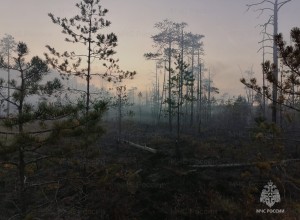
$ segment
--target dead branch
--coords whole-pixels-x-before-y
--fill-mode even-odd
[[[120,140],[121,143],[124,143],[137,148],[148,151],[155,154],[156,152],[157,154],[157,150],[146,146],[141,146],[143,145],[136,144],[132,142],[124,140]]]
[[[31,184],[29,184],[28,187],[37,187],[46,185],[55,184],[53,183],[59,184],[59,181],[48,181],[50,182],[46,182]]]
[[[254,162],[250,163],[241,163],[223,164],[217,164],[199,165],[191,165],[191,167],[196,168],[241,168],[245,167],[258,166],[258,165],[263,162]],[[296,162],[300,162],[300,159],[287,159],[289,160],[275,161],[267,161],[262,163],[268,163],[272,166],[280,164],[282,165],[287,163]]]

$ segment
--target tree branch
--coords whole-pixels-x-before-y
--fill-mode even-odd
[[[279,5],[278,10],[279,11],[282,6],[291,1],[293,0],[287,0],[285,1],[277,4]]]

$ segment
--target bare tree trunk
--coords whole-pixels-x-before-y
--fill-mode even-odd
[[[154,120],[156,123],[154,124],[158,124],[159,122],[159,90],[158,73],[158,64],[156,60],[156,73],[155,71],[156,77],[155,77],[156,79],[155,84],[154,101]]]
[[[18,165],[19,171],[19,178],[20,184],[19,182],[20,190],[19,195],[21,211],[21,218],[24,218],[26,214],[27,208],[26,204],[25,189],[25,168],[24,149],[22,145],[23,144],[20,144],[19,149],[19,167]],[[23,73],[23,70],[21,70],[21,80],[20,99],[20,103],[18,109],[19,117],[22,118],[23,114],[23,107],[25,95],[25,77]],[[23,134],[23,123],[21,120],[18,125],[19,135]],[[21,64],[19,62],[19,64],[21,68]]]
[[[142,113],[142,99],[141,101],[142,97],[141,94],[140,96],[141,92],[138,97],[139,97],[139,117],[140,125],[142,121],[141,119],[142,115],[141,117]]]
[[[281,103],[280,106],[280,114],[279,118],[280,122],[280,126],[282,129],[283,123],[283,113],[282,115],[283,107]],[[282,86],[283,72],[283,68],[280,72],[280,82]],[[281,87],[280,92],[281,97],[283,95],[283,91]]]
[[[263,70],[263,116],[265,119],[266,115],[266,103],[265,86],[266,88],[265,81],[265,73]],[[263,50],[263,65],[265,62],[265,49],[264,45],[265,37],[265,33],[263,36],[262,46]]]
[[[197,86],[196,93],[197,91],[196,100],[197,98],[196,107],[196,111],[197,123],[199,123],[199,117],[200,113],[199,115],[200,109],[199,110],[200,106],[200,99],[199,101],[200,94],[200,90],[199,92],[200,88],[199,89],[200,85],[200,56],[199,51],[198,49],[198,53],[197,56],[198,60],[197,67],[198,65],[197,81]]]
[[[86,78],[87,86],[86,96],[87,94],[86,101],[86,120],[88,120],[89,111],[90,107],[90,89],[91,69],[91,53],[92,51],[91,46],[92,32],[91,28],[92,24],[92,15],[90,15],[89,22],[89,29],[88,48],[88,66]],[[89,123],[90,122],[86,121],[86,125],[85,130],[86,130],[85,135],[85,139],[83,155],[83,166],[82,175],[85,179],[87,176],[87,165],[88,145],[88,139]],[[87,185],[84,183],[83,182],[82,189],[82,197],[83,199],[87,191]]]
[[[168,78],[169,80],[168,97],[168,103],[169,119],[169,131],[172,132],[172,115],[171,98],[172,98],[171,93],[171,40],[169,43],[169,55],[168,53],[169,57],[168,56],[169,60],[169,74]]]
[[[91,30],[92,32],[91,28],[89,31],[88,48],[88,67],[86,79],[87,83],[87,89],[86,93],[87,91],[86,106],[86,113],[87,115],[89,111],[90,97],[90,79],[91,63]],[[90,18],[90,28],[92,24],[92,18]]]
[[[166,62],[167,61],[164,61],[164,71],[163,86],[161,96],[160,106],[159,109],[159,114],[158,119],[159,121],[161,116],[163,103],[165,90],[166,72],[165,70]]]
[[[202,65],[198,56],[199,70],[199,126],[198,131],[201,132],[202,120]],[[198,54],[200,55],[200,53],[198,50]]]
[[[272,88],[273,91],[272,96],[273,101],[272,104],[272,122],[275,123],[277,122],[277,91],[278,73],[278,51],[275,39],[278,33],[278,0],[275,0],[274,9],[274,16],[273,21],[274,25],[273,40],[273,63],[275,66],[275,68],[273,74],[274,80]]]
[[[177,112],[177,136],[176,151],[176,155],[177,159],[180,159],[181,155],[180,148],[180,131],[181,119],[180,115],[182,102],[182,91],[183,87],[182,85],[183,71],[183,59],[184,41],[183,30],[182,28],[181,39],[181,56],[180,69],[178,81],[179,86],[178,95]]]
[[[7,85],[8,83],[7,87],[8,85],[8,96],[7,100],[8,98],[7,105],[7,117],[9,117],[10,111],[10,66],[9,68],[10,62],[10,49],[8,49],[8,70],[7,68],[8,76],[8,80]]]
[[[189,105],[188,96],[189,96],[188,91],[189,90],[188,85],[188,80],[186,80],[186,88],[185,93],[186,91],[186,95],[185,104],[186,102],[185,109],[185,120],[186,118],[185,123],[186,128],[188,124],[188,103]]]
[[[212,118],[211,117],[211,75],[209,70],[209,74],[208,89],[208,119]]]
[[[122,96],[121,98],[122,94],[121,91],[118,98],[119,99],[118,102],[119,102],[118,109],[119,116],[118,119],[118,124],[119,138],[121,138],[122,130]]]
[[[191,127],[193,125],[194,117],[194,47],[192,50],[192,66],[191,73],[192,77],[191,92],[191,112],[190,123]]]

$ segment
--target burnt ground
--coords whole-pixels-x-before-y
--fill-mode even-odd
[[[268,161],[279,161],[287,159],[299,158],[299,148],[297,144],[288,142],[263,140],[257,138],[250,132],[244,134],[220,131],[204,132],[200,135],[183,132],[179,145],[182,157],[176,158],[175,147],[177,143],[175,138],[166,133],[164,128],[152,128],[148,126],[136,126],[128,124],[129,129],[124,132],[122,138],[132,142],[150,147],[158,150],[157,155],[119,142],[113,127],[108,128],[106,135],[99,141],[98,145],[101,149],[101,162],[109,180],[103,181],[99,195],[102,205],[95,199],[94,204],[98,204],[97,210],[102,210],[103,218],[112,219],[255,219],[300,219],[300,174],[298,170],[300,163],[295,161],[284,163],[274,163]],[[271,179],[279,190],[281,197],[281,202],[274,205],[273,209],[284,209],[284,214],[258,214],[256,209],[266,209],[269,207],[259,201],[262,189]],[[236,167],[217,167],[221,164],[234,164],[242,164]],[[255,162],[255,165],[245,166],[241,165]],[[211,164],[213,167],[204,167]]]
[[[41,183],[55,180],[53,184],[42,184],[28,186],[27,194],[28,204],[32,204],[25,219],[90,220],[138,220],[229,219],[287,219],[300,219],[300,182],[299,161],[281,161],[300,158],[300,144],[295,138],[284,135],[270,136],[270,134],[254,130],[227,130],[203,129],[201,133],[196,133],[195,129],[183,128],[179,143],[174,136],[169,134],[165,126],[156,127],[148,125],[137,125],[129,121],[123,123],[122,139],[158,150],[156,154],[120,142],[116,124],[111,122],[105,122],[103,127],[107,130],[96,143],[91,146],[86,163],[82,161],[81,149],[75,151],[76,139],[68,138],[57,147],[56,158],[32,167],[26,171],[30,176],[28,183]],[[14,215],[15,205],[9,201],[16,200],[18,195],[14,192],[14,178],[6,180],[6,191],[0,190],[0,211],[4,213],[0,218],[1,220]],[[257,213],[257,210],[268,210],[268,206],[260,202],[261,192],[270,180],[275,184],[280,194],[281,200],[269,210],[285,210],[283,214],[262,213]],[[180,158],[175,150],[178,143],[180,151]]]

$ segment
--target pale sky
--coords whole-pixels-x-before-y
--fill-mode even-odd
[[[154,61],[146,61],[142,55],[146,52],[153,51],[151,35],[158,33],[153,27],[156,22],[168,19],[178,22],[185,22],[189,25],[186,30],[198,34],[206,35],[203,40],[205,53],[204,60],[206,68],[210,68],[213,75],[215,86],[220,89],[221,94],[226,93],[233,95],[244,94],[243,85],[238,81],[242,77],[239,67],[243,70],[249,69],[252,65],[258,78],[261,74],[260,64],[263,56],[256,51],[261,47],[258,43],[262,38],[260,31],[256,26],[265,22],[266,16],[257,17],[258,13],[251,11],[246,12],[246,4],[260,0],[141,0],[102,0],[101,5],[109,10],[106,18],[112,22],[110,29],[118,35],[119,40],[116,57],[120,59],[121,68],[128,70],[136,70],[138,74],[133,81],[129,82],[129,86],[149,87],[154,79],[155,65]],[[1,4],[0,11],[0,39],[6,34],[10,34],[18,41],[23,41],[27,43],[32,55],[42,55],[46,50],[45,45],[49,44],[60,51],[71,48],[75,45],[64,42],[65,35],[61,35],[61,30],[58,26],[53,24],[47,14],[50,12],[59,17],[70,17],[78,13],[75,4],[79,0],[0,0]],[[291,28],[296,26],[300,27],[300,0],[293,0],[282,8],[279,15],[279,32],[283,32],[286,40],[289,40],[289,32]]]

